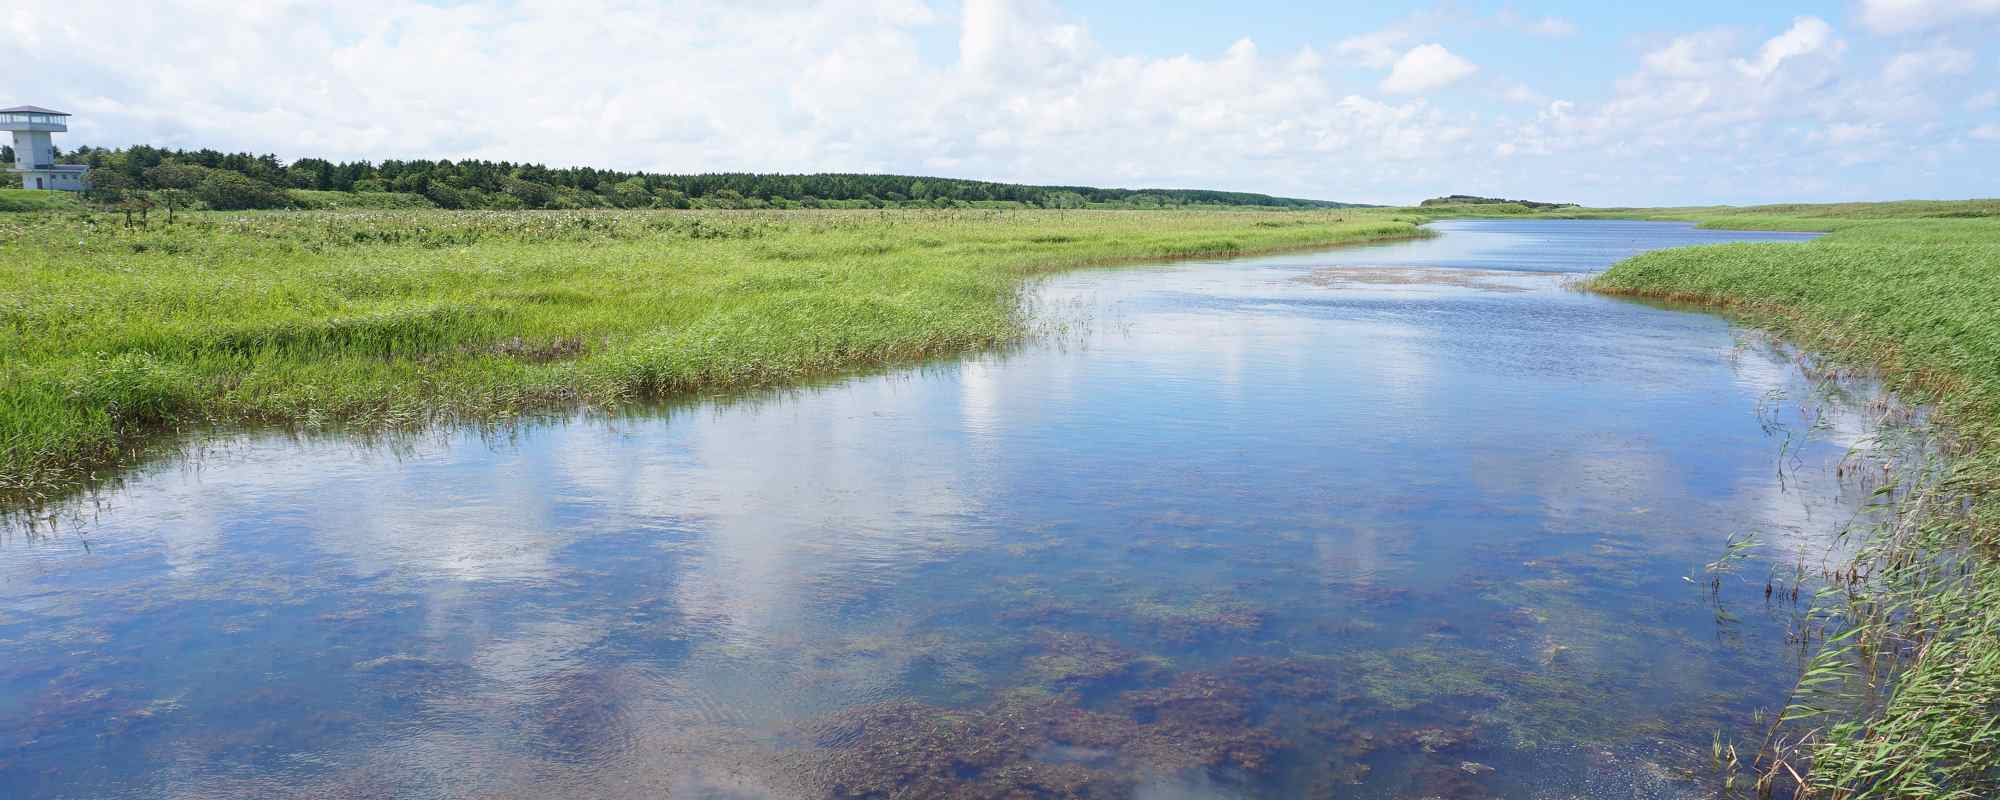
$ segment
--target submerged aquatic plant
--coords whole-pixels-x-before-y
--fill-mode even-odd
[[[1253,695],[1241,684],[1211,674],[1189,673],[1162,687],[1125,692],[1106,709],[1086,709],[1070,697],[1038,691],[1009,692],[985,706],[945,708],[898,700],[841,712],[806,727],[806,746],[787,755],[811,793],[835,797],[925,798],[930,797],[1130,797],[1145,774],[1182,775],[1216,770],[1262,770],[1285,743],[1252,718]]]

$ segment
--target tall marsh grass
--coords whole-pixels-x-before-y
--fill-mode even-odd
[[[1888,520],[1865,532],[1852,561],[1832,569],[1802,636],[1814,647],[1794,697],[1760,750],[1751,790],[1763,797],[1785,790],[1809,798],[2000,798],[2000,201],[1772,207],[1669,213],[1713,226],[1831,230],[1829,235],[1807,243],[1722,245],[1654,252],[1620,263],[1592,283],[1598,291],[1699,303],[1726,308],[1841,363],[1872,369],[1903,399],[1932,408],[1945,463],[1917,471],[1876,494]]]

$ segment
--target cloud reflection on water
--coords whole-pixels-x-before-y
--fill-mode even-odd
[[[1784,362],[1751,352],[1728,364],[1724,323],[1558,290],[1499,293],[1454,286],[1310,287],[1289,278],[1340,258],[1423,262],[1421,251],[1390,248],[1186,267],[1073,273],[1043,286],[1049,297],[1088,298],[1101,321],[1075,343],[660,414],[531,426],[504,440],[454,434],[387,453],[351,444],[254,437],[195,472],[162,471],[123,490],[92,532],[102,546],[88,555],[63,539],[0,548],[0,652],[16,662],[0,733],[22,727],[20,709],[74,689],[127,686],[133,703],[188,687],[200,693],[125,764],[153,796],[420,795],[760,796],[798,788],[773,755],[797,722],[847,707],[931,692],[976,695],[1017,667],[1019,640],[984,645],[953,638],[999,627],[1015,638],[1051,622],[997,623],[1025,596],[1134,642],[1147,635],[1131,608],[1266,603],[1257,635],[1162,654],[1184,670],[1265,645],[1418,648],[1490,635],[1509,670],[1570,668],[1614,682],[1657,685],[1658,705],[1694,703],[1703,679],[1731,668],[1688,632],[1703,609],[1658,585],[1740,526],[1786,530],[1808,542],[1839,503],[1826,483],[1783,484],[1764,474],[1773,447],[1747,414],[1763,391],[1797,382]],[[262,692],[331,734],[265,762],[218,699]],[[20,666],[125,651],[136,643],[183,657],[53,680]],[[80,644],[5,634],[9,623],[78,628],[93,614],[150,624],[127,638],[93,629]],[[1475,617],[1440,625],[1434,607],[1505,617],[1531,601],[1572,626]],[[1641,624],[1659,649],[1651,656],[1612,633]],[[1328,645],[1300,632],[1354,622]],[[90,707],[70,703],[65,724],[82,731]]]

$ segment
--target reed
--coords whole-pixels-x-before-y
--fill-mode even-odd
[[[1832,231],[1809,243],[1722,245],[1655,252],[1624,261],[1590,283],[1596,291],[1705,304],[1775,330],[1847,368],[1870,370],[1906,401],[1930,408],[1937,463],[1907,466],[1876,491],[1877,521],[1854,533],[1861,545],[1847,562],[1827,570],[1802,637],[1813,645],[1791,702],[1764,738],[1750,786],[1761,797],[1783,792],[1810,798],[1983,798],[2000,796],[2000,475],[2000,201],[1966,201],[1665,211],[1659,215],[1720,227]]]

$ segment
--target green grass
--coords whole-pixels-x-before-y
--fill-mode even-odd
[[[286,193],[300,208],[318,210],[364,209],[373,210],[431,209],[436,207],[432,201],[420,194],[389,192],[350,192],[291,189]]]
[[[0,188],[0,212],[22,212],[80,210],[82,205],[76,194],[68,192],[50,191],[13,188]]]
[[[675,212],[302,212],[189,214],[178,225],[127,230],[110,215],[34,214],[0,216],[0,485],[14,504],[34,504],[96,467],[116,465],[152,434],[188,427],[247,423],[393,425],[502,418],[526,412],[707,391],[766,387],[1003,344],[1025,335],[1019,287],[1037,272],[1099,262],[1231,254],[1423,235],[1411,220],[1382,212],[982,211]]]
[[[1638,256],[1614,267],[1593,283],[1598,290],[1727,306],[1780,326],[1803,342],[1878,367],[1906,399],[1945,404],[1961,432],[1992,440],[2000,413],[2000,218],[1984,219],[1841,220],[1827,224],[1834,232],[1807,243],[1731,244],[1661,251]],[[1796,230],[1795,220],[1827,219],[1778,217],[1761,221]],[[1707,220],[1731,225],[1742,218],[1730,215]]]
[[[1788,766],[1805,772],[1805,796],[1828,798],[1983,798],[2000,796],[2000,356],[2000,200],[1623,212],[1631,215],[1689,219],[1714,227],[1832,231],[1810,243],[1718,245],[1648,253],[1620,263],[1592,282],[1596,291],[1721,306],[1837,361],[1874,369],[1901,398],[1930,406],[1949,435],[1945,468],[1882,496],[1896,516],[1870,533],[1851,567],[1860,580],[1831,587],[1821,595],[1817,627],[1831,636],[1811,662],[1784,727],[1768,743],[1761,768],[1769,778],[1790,778]]]

